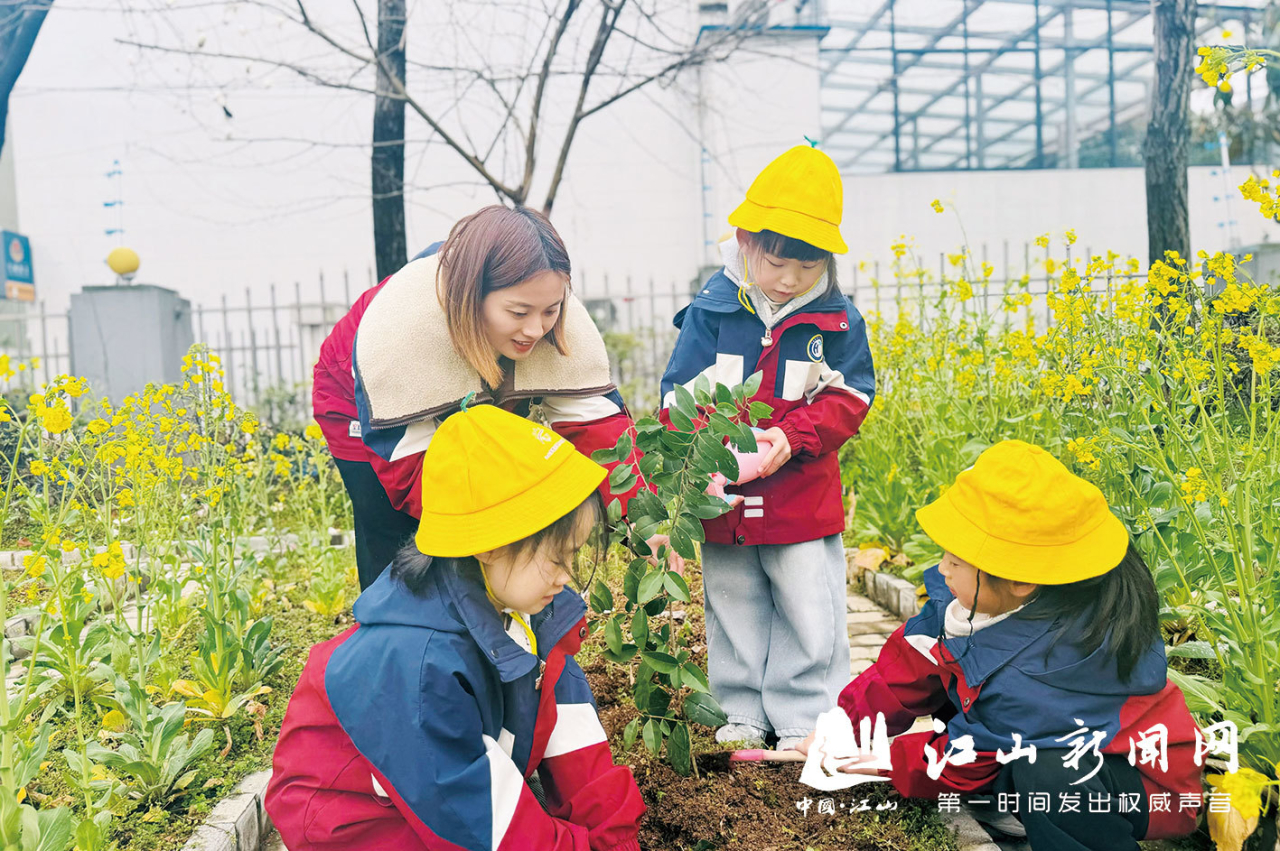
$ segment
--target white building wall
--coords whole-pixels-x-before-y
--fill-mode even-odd
[[[1124,257],[1137,257],[1146,266],[1147,234],[1144,172],[1141,168],[981,172],[930,172],[845,176],[845,235],[851,249],[846,265],[881,262],[882,278],[888,277],[893,257],[890,247],[904,235],[914,239],[927,269],[936,274],[940,252],[955,252],[966,242],[980,260],[984,247],[998,274],[1003,274],[1004,245],[1008,241],[1012,274],[1023,274],[1024,246],[1046,232],[1052,234],[1054,257],[1062,257],[1062,233],[1071,228],[1078,234],[1077,253],[1087,249],[1098,255],[1111,249]],[[1196,167],[1189,170],[1189,202],[1192,248],[1212,253],[1231,248],[1228,232],[1228,195],[1237,247],[1280,240],[1280,226],[1264,220],[1237,189],[1249,174],[1247,167],[1234,167],[1227,182],[1218,168]],[[944,214],[936,214],[929,205],[936,197],[948,207]]]
[[[13,151],[15,147],[13,139],[13,127],[10,121],[7,130],[8,137],[0,151],[0,228],[17,231],[18,224],[17,190]]]

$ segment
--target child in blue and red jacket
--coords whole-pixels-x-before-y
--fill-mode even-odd
[[[888,639],[876,662],[845,688],[838,701],[855,726],[882,713],[890,736],[906,731],[918,716],[934,716],[935,730],[898,735],[891,743],[889,779],[903,796],[933,798],[945,793],[988,793],[972,813],[1014,835],[1025,832],[1035,851],[1138,851],[1137,840],[1178,836],[1194,830],[1202,789],[1196,751],[1196,726],[1179,688],[1168,679],[1155,587],[1149,570],[1097,487],[1075,476],[1043,449],[1015,440],[993,445],[934,502],[916,512],[923,530],[946,552],[941,563],[923,574],[930,600]]]
[[[833,160],[814,148],[798,145],[775,160],[754,181],[743,204],[729,218],[738,235],[722,244],[724,266],[674,319],[681,331],[661,384],[664,408],[673,402],[675,384],[692,389],[699,375],[732,388],[759,371],[764,378],[754,399],[772,406],[772,415],[758,423],[770,448],[761,463],[760,477],[736,488],[743,502],[727,514],[704,523],[706,544],[702,547],[710,684],[729,721],[716,733],[718,741],[759,741],[776,734],[780,750],[796,745],[812,730],[820,713],[833,707],[847,676],[850,652],[846,636],[846,571],[842,537],[844,519],[838,450],[859,428],[873,400],[875,381],[863,318],[837,287],[834,254],[847,251],[838,229],[842,214],[842,184]]]
[[[283,720],[265,806],[290,851],[398,849],[408,851],[638,851],[637,825],[646,808],[629,768],[615,765],[585,677],[573,657],[587,633],[583,600],[567,583],[586,586],[592,563],[577,552],[601,525],[604,504],[596,492],[607,471],[577,452],[565,438],[495,406],[464,407],[440,426],[422,463],[434,486],[424,491],[417,536],[354,605],[357,626],[313,648]]]

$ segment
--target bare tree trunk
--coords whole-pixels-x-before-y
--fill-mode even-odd
[[[405,100],[396,90],[395,81],[404,82],[406,69],[404,37],[406,0],[378,0],[377,32],[379,61],[378,65],[373,126],[373,148],[371,162],[373,222],[377,276],[380,281],[407,263],[407,249],[404,192],[404,150]]]
[[[1176,251],[1185,259],[1190,253],[1187,170],[1190,129],[1189,120],[1189,95],[1193,77],[1192,62],[1194,53],[1195,0],[1153,0],[1155,40],[1154,54],[1155,68],[1151,117],[1143,149],[1145,162],[1149,263],[1163,260],[1166,251]]]
[[[25,4],[21,4],[14,10],[13,4],[0,4],[0,61],[0,150],[4,146],[9,96],[25,64],[53,0],[29,0]]]

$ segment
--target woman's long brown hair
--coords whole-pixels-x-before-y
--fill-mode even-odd
[[[440,252],[437,280],[437,295],[445,314],[452,342],[459,354],[467,360],[491,388],[501,384],[503,376],[495,353],[484,332],[483,321],[483,300],[490,293],[516,285],[544,272],[553,271],[570,278],[571,266],[567,251],[558,233],[546,217],[529,208],[492,205],[460,220],[452,229]],[[562,308],[546,339],[562,354],[568,354],[564,339],[563,324],[566,311]]]

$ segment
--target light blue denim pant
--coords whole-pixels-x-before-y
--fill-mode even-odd
[[[846,565],[841,535],[790,545],[739,546],[704,544],[702,550],[710,685],[730,724],[748,724],[783,737],[806,735],[814,730],[818,715],[836,706],[838,695],[849,680],[850,657],[846,612]]]

